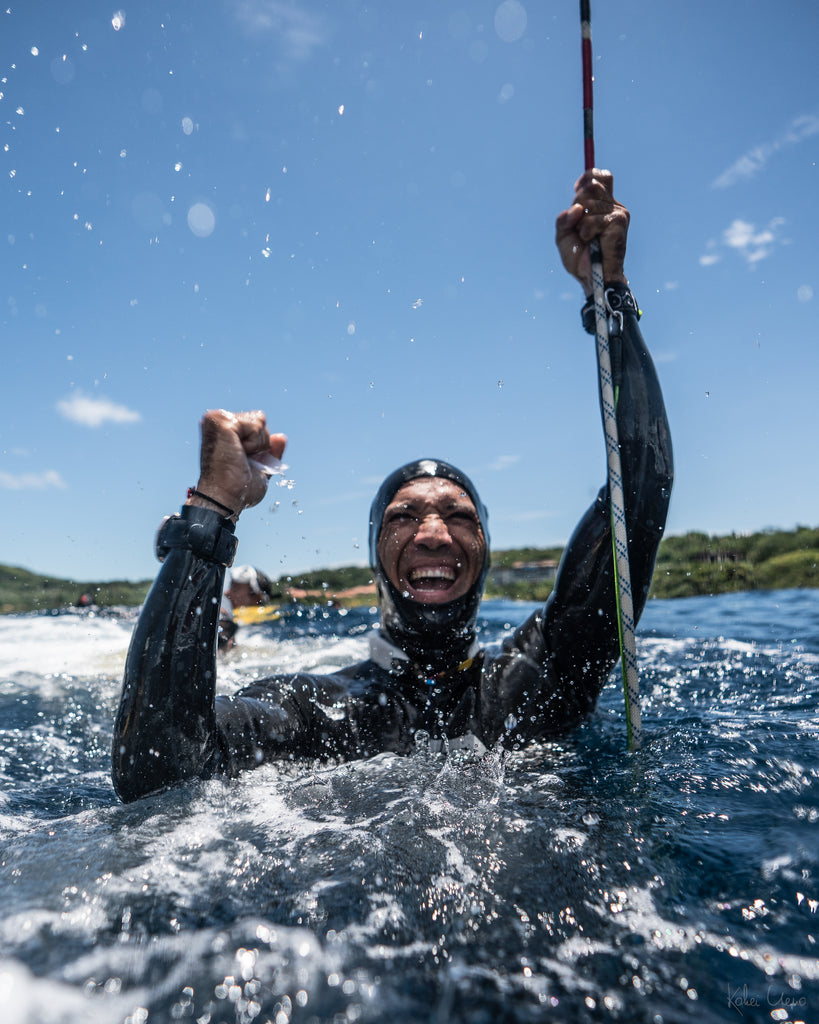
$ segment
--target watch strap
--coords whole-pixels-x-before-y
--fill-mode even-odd
[[[234,531],[234,524],[214,510],[185,504],[179,513],[165,519],[158,531],[156,541],[156,552],[158,560],[163,561],[171,549],[180,548],[188,550],[203,560],[228,567],[232,565],[238,544]]]

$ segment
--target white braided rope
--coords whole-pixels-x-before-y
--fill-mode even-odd
[[[608,313],[603,276],[602,259],[599,243],[595,239],[590,246],[596,326],[596,341],[601,407],[606,445],[611,519],[614,549],[615,589],[617,597],[617,608],[622,672],[627,719],[629,749],[637,749],[641,746],[642,734],[636,648],[634,606],[630,572],[624,496],[608,327]]]

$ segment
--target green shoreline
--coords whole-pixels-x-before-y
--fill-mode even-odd
[[[650,598],[671,598],[741,591],[819,587],[819,527],[800,526],[790,531],[768,530],[746,535],[712,535],[696,532],[667,537],[661,542]],[[153,580],[95,582],[43,576],[15,566],[0,565],[0,613],[5,614],[75,607],[81,594],[89,594],[97,606],[137,606],[143,602]],[[318,570],[277,580],[280,589],[294,587],[331,594],[367,584],[371,579],[368,567],[351,566]],[[545,600],[553,586],[549,580],[516,582],[500,586],[489,576],[486,597],[536,601]],[[560,560],[562,547],[539,548],[530,547],[492,552],[493,570],[517,565]],[[360,595],[356,598],[340,599],[343,604],[370,604],[372,596]]]

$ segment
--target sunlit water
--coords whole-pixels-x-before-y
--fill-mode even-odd
[[[646,743],[640,753],[626,754],[622,696],[613,680],[593,717],[566,741],[478,759],[383,756],[342,766],[295,764],[265,767],[234,782],[197,783],[123,807],[116,801],[109,778],[111,727],[134,612],[0,617],[0,1016],[6,1024],[149,1021],[250,1022],[641,1021],[819,1021],[818,752],[819,591],[785,591],[651,603],[644,616],[639,639]],[[242,647],[221,664],[220,687],[225,693],[268,666],[325,671],[365,656],[370,612],[317,612],[241,631]],[[484,607],[483,638],[492,641],[524,616],[529,606],[489,601]]]

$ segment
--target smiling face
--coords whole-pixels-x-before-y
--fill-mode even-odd
[[[385,572],[392,585],[411,599],[426,604],[445,604],[464,596],[478,580],[483,567],[486,545],[476,508],[469,496],[452,480],[435,477],[424,477],[409,481],[400,488],[385,509],[378,541],[378,556]]]

